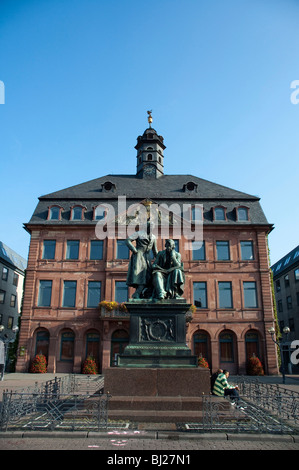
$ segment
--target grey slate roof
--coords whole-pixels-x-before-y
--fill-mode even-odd
[[[127,205],[140,202],[145,199],[150,199],[158,204],[162,202],[168,204],[177,203],[181,205],[188,203],[192,204],[198,203],[204,205],[204,224],[229,224],[237,225],[252,224],[269,225],[259,202],[259,198],[191,175],[164,175],[159,178],[140,178],[135,175],[115,175],[111,174],[39,197],[39,202],[29,223],[30,224],[68,225],[73,224],[95,224],[92,219],[93,207],[105,202],[110,204],[117,208],[117,196],[127,196]],[[75,204],[81,204],[87,208],[82,221],[70,221],[70,207]],[[48,207],[53,204],[57,204],[63,207],[62,220],[58,221],[47,221]],[[221,204],[227,208],[227,221],[213,221],[211,208]],[[235,213],[236,207],[241,205],[248,206],[250,213],[250,222],[237,222]],[[189,182],[193,182],[196,186],[196,191],[184,191],[184,185]],[[102,186],[106,181],[114,184],[112,191],[105,191]]]
[[[0,259],[4,261],[8,264],[15,268],[16,268],[23,272],[25,271],[27,265],[27,261],[21,256],[2,242],[0,240]]]
[[[299,264],[299,244],[297,247],[292,250],[278,261],[274,264],[271,267],[273,274],[274,278],[276,278],[282,274],[284,272],[288,271],[293,267],[294,267]]]
[[[135,175],[108,175],[43,196],[41,198],[47,198],[71,199],[79,197],[83,199],[108,199],[122,195],[136,199],[153,198],[174,199],[172,198],[197,199],[247,199],[258,200],[259,198],[232,189],[191,175],[164,175],[157,179],[153,178],[139,178]],[[183,191],[183,185],[191,181],[198,185],[196,193],[187,193]],[[110,180],[116,187],[113,193],[106,193],[102,191],[101,185]]]

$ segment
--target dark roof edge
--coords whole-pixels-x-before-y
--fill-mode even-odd
[[[38,227],[44,228],[45,226],[49,227],[73,227],[77,226],[82,228],[83,227],[91,227],[95,226],[97,222],[96,220],[92,220],[87,223],[83,223],[86,221],[77,221],[73,223],[69,224],[70,221],[66,220],[65,223],[63,221],[59,221],[62,223],[53,222],[45,220],[43,223],[39,222],[33,222],[23,223],[23,227],[30,235],[30,229]],[[226,224],[228,225],[215,223],[203,224],[206,228],[214,227],[219,228],[240,229],[240,227],[246,228],[250,227],[251,228],[257,228],[261,229],[262,228],[267,229],[267,233],[270,233],[274,228],[274,224],[268,223],[253,223],[247,222],[249,223],[244,223]]]
[[[168,195],[164,197],[160,195],[156,195],[159,200],[190,200],[194,199],[204,201],[234,201],[238,200],[245,201],[251,201],[258,202],[262,199],[256,196],[252,196],[244,197],[246,196],[227,197],[222,196],[214,197],[201,197],[195,194],[191,194],[186,197],[186,193],[182,193],[185,195],[181,197]],[[97,199],[94,197],[78,197],[74,196],[56,197],[52,197],[48,196],[42,196],[38,197],[38,200],[43,201],[72,201],[79,200],[77,201],[87,200],[91,201]],[[113,196],[113,193],[99,193],[100,195],[99,199],[108,199],[115,200],[121,196],[126,196],[126,198],[132,200],[144,198],[144,195],[136,195],[118,194]],[[155,197],[151,196],[152,200]]]

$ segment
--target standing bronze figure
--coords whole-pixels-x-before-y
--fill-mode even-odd
[[[126,282],[128,286],[132,286],[136,288],[135,292],[132,296],[132,298],[137,299],[143,298],[145,290],[151,287],[152,274],[151,255],[151,250],[155,258],[158,252],[155,235],[151,234],[150,223],[147,223],[147,231],[141,231],[136,233],[127,239],[126,242],[132,254],[130,258]],[[132,243],[135,239],[136,246]]]

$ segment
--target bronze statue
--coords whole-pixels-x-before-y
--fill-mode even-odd
[[[185,276],[183,270],[180,253],[175,251],[175,245],[174,240],[168,239],[165,244],[165,250],[159,252],[153,265],[152,266],[153,286],[154,290],[152,298],[161,300],[168,298],[173,299],[180,298],[184,290]]]
[[[151,234],[151,225],[148,221],[147,226],[147,231],[141,231],[136,233],[127,239],[126,242],[132,254],[130,258],[127,276],[127,285],[135,287],[136,291],[132,296],[132,298],[137,299],[144,298],[145,290],[151,287],[152,273],[152,269],[150,256],[152,251],[155,258],[158,252],[155,235]],[[134,240],[136,241],[136,246],[132,245]]]

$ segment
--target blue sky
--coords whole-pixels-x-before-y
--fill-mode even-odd
[[[136,173],[135,140],[147,126],[147,109],[153,109],[153,127],[165,138],[165,174],[191,174],[259,197],[266,216],[276,227],[269,237],[272,264],[299,244],[298,190],[299,104],[291,103],[291,82],[299,79],[299,2],[295,0],[146,0],[1,0],[0,5],[0,79],[5,85],[5,103],[0,105],[0,191],[1,201],[0,240],[26,258],[28,253],[29,236],[22,226],[31,218],[39,196],[111,173]]]

